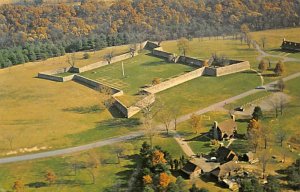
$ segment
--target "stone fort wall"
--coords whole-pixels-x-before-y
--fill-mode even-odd
[[[191,80],[199,77],[202,76],[205,69],[204,67],[197,69],[193,71],[189,72],[179,76],[166,81],[160,83],[151,87],[144,89],[144,91],[154,94],[165,90],[175,86]]]
[[[104,87],[110,88],[113,92],[114,106],[118,108],[125,117],[129,118],[136,114],[143,108],[155,102],[155,93],[157,93],[186,82],[204,75],[213,76],[221,76],[230,74],[250,69],[250,65],[248,61],[232,61],[238,63],[227,66],[217,68],[207,67],[203,67],[203,61],[195,58],[183,56],[176,57],[176,61],[190,65],[194,65],[201,68],[195,70],[173,78],[151,87],[144,89],[143,92],[146,93],[146,96],[135,104],[129,107],[123,104],[116,96],[123,96],[123,91],[108,85],[75,74],[70,76],[62,77],[55,76],[55,74],[67,72],[79,73],[91,70],[102,67],[108,65],[108,61],[102,61],[95,63],[79,68],[73,67],[71,68],[69,67],[38,73],[38,77],[41,78],[61,82],[72,80],[79,83],[84,85],[93,89]],[[174,54],[163,51],[163,48],[152,42],[146,41],[140,44],[140,49],[145,49],[152,50],[152,54],[155,56],[160,57],[165,59],[169,59]],[[114,57],[111,62],[112,63],[118,62],[132,57],[131,53],[126,53],[121,55]],[[137,52],[133,55],[136,56]]]

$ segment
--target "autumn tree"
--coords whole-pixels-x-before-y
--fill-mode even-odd
[[[262,136],[260,136],[263,142],[264,149],[267,149],[269,143],[274,135],[273,136],[273,132],[271,128],[271,124],[269,123],[265,123],[265,125],[261,127],[259,133]]]
[[[250,130],[259,130],[260,129],[260,125],[258,121],[259,120],[253,119],[251,119],[248,124],[247,128],[248,132]]]
[[[250,30],[247,24],[243,23],[245,24],[242,24],[240,28],[241,32],[243,35],[244,40],[247,40],[249,32],[250,32]]]
[[[167,173],[163,172],[164,173],[160,173],[159,178],[159,183],[160,187],[164,188],[163,189],[167,187],[170,183],[171,182],[171,178],[170,177]]]
[[[154,78],[152,81],[152,85],[156,85],[160,83],[161,83],[161,79],[159,78]]]
[[[267,168],[267,166],[270,162],[271,158],[271,149],[264,149],[266,150],[262,150],[258,156],[259,156],[259,160],[261,165],[262,171],[262,178],[265,179],[266,172]]]
[[[190,49],[189,40],[185,38],[180,38],[177,42],[177,47],[180,53],[184,55],[182,56],[186,56]]]
[[[55,174],[52,170],[50,170],[46,172],[45,176],[45,180],[48,182],[49,182],[50,185],[54,183],[55,182],[57,178]]]
[[[260,138],[261,134],[260,136],[259,131],[254,129],[250,129],[250,131],[249,129],[247,133],[248,137],[248,142],[254,153],[258,152],[257,151],[257,147],[258,149],[260,141]]]
[[[285,69],[284,68],[284,64],[282,60],[279,60],[274,69],[274,73],[278,76],[280,76],[284,73]]]
[[[23,192],[25,187],[23,181],[19,179],[15,181],[12,187],[13,190],[17,192]]]
[[[149,175],[144,175],[143,178],[143,182],[145,185],[152,184],[153,181],[151,176]]]
[[[192,129],[193,130],[194,130],[196,134],[197,134],[199,130],[201,127],[201,117],[196,115],[197,114],[192,114],[190,118],[190,122]]]
[[[164,157],[164,153],[160,152],[162,151],[156,150],[152,153],[152,162],[153,166],[157,165],[158,164],[165,164],[167,162]]]
[[[268,63],[266,59],[262,59],[259,64],[258,67],[258,68],[260,71],[262,73],[268,69]]]

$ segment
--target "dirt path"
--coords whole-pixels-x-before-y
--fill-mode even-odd
[[[258,44],[257,43],[253,43],[255,44],[255,48],[260,54],[257,58],[258,61],[260,61],[265,57],[273,57],[281,59],[285,62],[291,62],[293,61],[300,62],[300,59],[287,57],[288,55],[289,54],[283,55],[276,55],[270,54],[262,50]]]
[[[175,132],[174,138],[176,141],[180,146],[184,153],[189,157],[197,155],[192,151],[192,150],[188,144],[179,134]]]

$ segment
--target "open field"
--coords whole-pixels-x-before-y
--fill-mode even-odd
[[[26,186],[26,191],[37,191],[41,192],[46,191],[60,191],[64,192],[71,191],[114,191],[114,187],[122,190],[127,189],[129,179],[132,173],[139,162],[137,156],[134,154],[139,154],[139,150],[143,142],[149,140],[146,138],[139,138],[134,140],[119,144],[112,145],[89,151],[68,156],[58,157],[39,160],[5,165],[0,165],[0,188],[9,190],[17,179],[21,179]],[[165,150],[169,151],[174,158],[179,158],[183,153],[178,147],[178,145],[172,137],[159,136],[155,136],[152,144],[161,146]],[[46,184],[44,177],[47,170],[53,170],[57,176],[57,180],[56,184],[43,186],[44,185]],[[120,159],[120,165],[115,151],[118,149],[122,149],[122,155],[125,157]],[[77,171],[76,176],[71,164],[75,163],[80,165]],[[97,162],[98,160],[99,165],[98,168],[89,167],[89,164]],[[95,183],[93,184],[92,180],[91,170],[94,174],[95,178]],[[35,188],[34,185],[39,185],[43,185],[39,188]],[[115,184],[119,182],[119,186]],[[88,168],[83,167],[88,165]]]
[[[291,41],[300,42],[300,36],[299,38],[300,28],[288,28],[286,29],[268,30],[263,31],[251,32],[251,37],[255,40],[260,44],[261,44],[261,39],[262,37],[266,37],[266,47],[264,47],[268,50],[273,49],[277,49],[281,46],[283,38],[286,38],[287,41]]]
[[[114,117],[101,104],[101,95],[98,93],[74,82],[58,83],[36,78],[37,72],[68,66],[66,62],[66,56],[62,57],[54,58],[39,62],[29,63],[0,70],[0,136],[0,156],[7,152],[26,147],[29,148],[36,147],[59,148],[69,146],[74,144],[74,136],[77,140],[76,134],[95,128],[95,130],[103,125],[103,121],[108,121]],[[135,128],[129,127],[117,125],[113,127],[106,127],[103,133],[98,135],[97,139],[127,133]],[[124,46],[119,47],[115,47],[114,50],[124,50]],[[102,56],[108,49],[96,53]],[[86,63],[95,62],[92,60],[84,60]],[[12,140],[12,147],[10,147],[10,140]],[[85,139],[80,134],[80,139]]]
[[[45,147],[54,149],[73,145],[77,145],[127,133],[138,129],[140,123],[136,121],[119,120],[114,124],[114,117],[118,117],[114,110],[110,112],[101,106],[101,95],[85,87],[72,82],[60,83],[34,78],[38,72],[68,66],[65,57],[54,58],[39,62],[25,64],[1,70],[0,83],[1,92],[0,103],[2,107],[0,111],[1,155],[10,151],[14,151],[21,148]],[[157,94],[168,106],[176,106],[182,115],[254,88],[260,84],[260,78],[254,73],[243,72],[222,77],[201,77]],[[93,73],[88,74],[93,78],[105,78],[110,82],[116,81],[117,84],[132,94],[136,93],[141,85],[150,84],[154,77],[165,79],[192,69],[190,66],[178,64],[169,64],[157,58],[151,57],[144,53],[137,57],[124,62],[127,78],[122,80],[120,62],[107,67],[117,66],[104,72],[100,69]],[[245,44],[241,45],[239,41],[227,40],[204,40],[194,39],[191,43],[191,51],[189,55],[200,58],[209,58],[212,53],[224,54],[233,59],[243,59],[251,61],[251,65],[256,69],[257,63],[256,58],[258,54],[254,49],[249,49]],[[117,53],[125,52],[129,49],[128,45],[119,47],[109,48],[91,54],[92,58],[86,60],[82,59],[82,53],[77,53],[77,63],[81,66],[101,60],[103,55],[112,49]],[[286,62],[286,75],[299,71],[300,65],[294,62]],[[177,53],[176,41],[167,41],[162,44],[165,50]],[[126,94],[121,100],[130,105],[136,99]],[[264,81],[269,82],[277,79],[279,77],[266,76]],[[25,138],[33,138],[29,140]]]

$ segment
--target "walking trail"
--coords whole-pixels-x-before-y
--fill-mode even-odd
[[[133,139],[145,135],[144,131],[137,131],[124,136],[120,136],[88,144],[75,147],[68,148],[30,154],[22,155],[11,157],[0,158],[0,164],[11,163],[17,162],[37,159],[69,154],[82,151],[100,147],[108,145]],[[224,105],[228,104],[240,99],[248,96],[266,90],[258,89],[252,89],[241,94],[211,105],[205,108],[200,109],[197,111],[182,116],[177,119],[177,123],[183,122],[189,119],[192,114],[200,115],[211,111],[215,111],[219,109],[223,109]],[[189,156],[195,153],[191,150],[186,142],[181,141],[181,146],[187,154]],[[300,72],[293,74],[283,78],[283,81],[287,81],[295,78],[300,77]],[[261,56],[265,55],[266,56],[275,56],[270,54],[266,53],[260,49],[260,48],[256,43],[256,49],[260,52]],[[163,131],[165,127],[161,124],[156,127],[156,131]],[[300,59],[298,59],[283,57],[286,61],[291,61],[291,60],[300,62]],[[265,85],[267,89],[271,85],[276,83],[276,81]],[[176,141],[180,141],[181,136],[177,134]],[[277,57],[281,57],[283,56],[274,55]],[[173,123],[174,125],[174,120]]]

